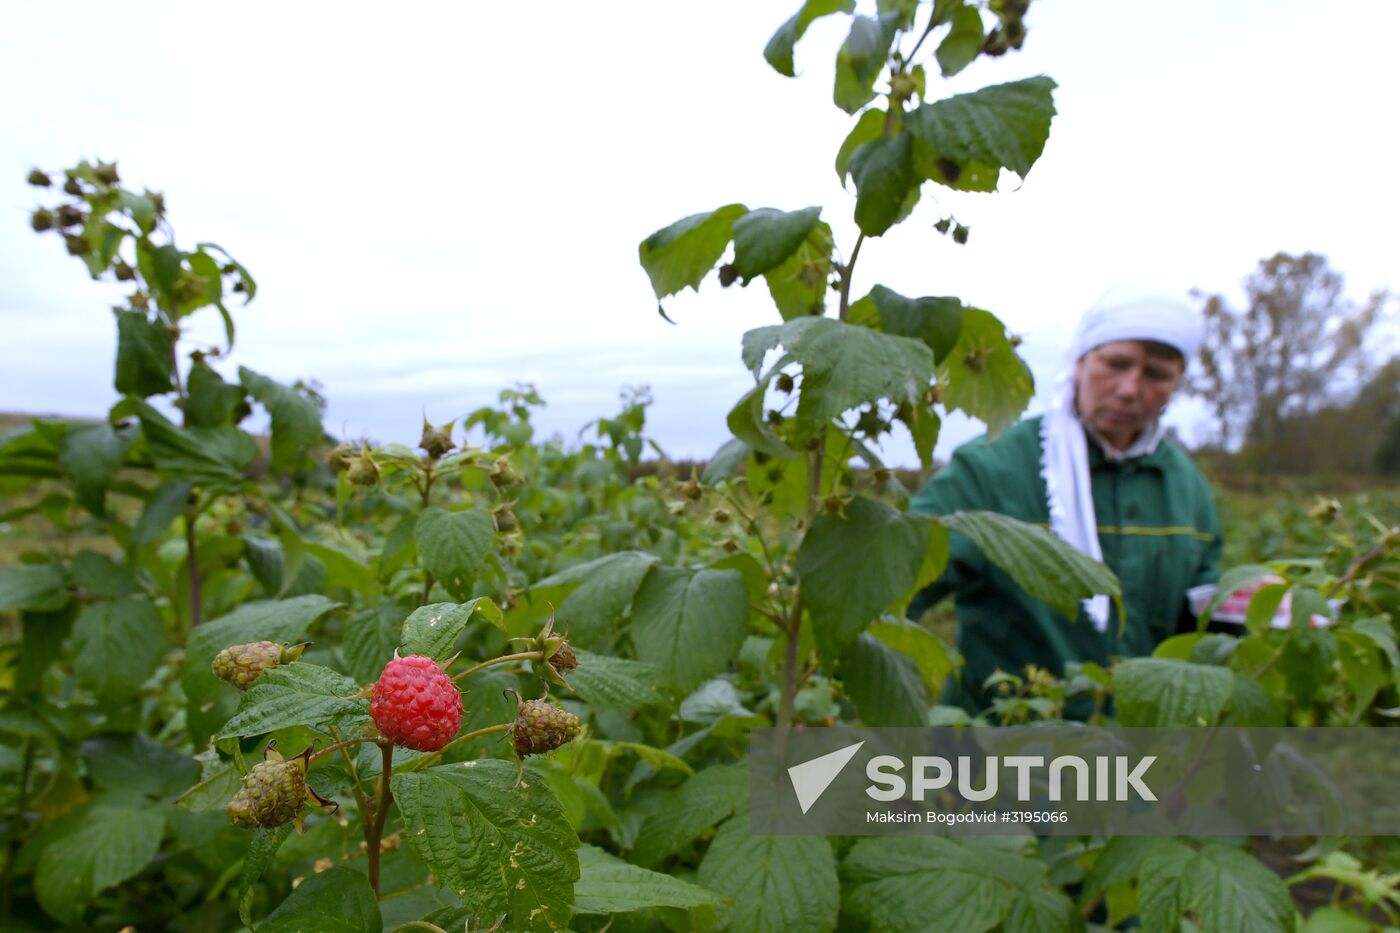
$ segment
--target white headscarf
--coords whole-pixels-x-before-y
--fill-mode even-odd
[[[1092,558],[1102,562],[1089,470],[1086,433],[1075,406],[1075,367],[1078,360],[1094,347],[1120,340],[1152,340],[1177,348],[1188,362],[1198,350],[1205,334],[1200,313],[1181,293],[1131,286],[1114,286],[1080,318],[1060,376],[1058,403],[1044,415],[1042,426],[1042,472],[1046,482],[1051,532]],[[1120,458],[1140,457],[1152,452],[1162,437],[1163,427],[1155,416]],[[1084,600],[1085,608],[1097,631],[1106,631],[1110,605],[1108,596],[1100,594]]]

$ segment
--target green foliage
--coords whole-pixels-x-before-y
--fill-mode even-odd
[[[523,384],[447,425],[425,424],[422,448],[347,442],[327,453],[318,394],[238,366],[236,381],[220,374],[235,333],[226,297],[257,292],[249,271],[214,244],[176,245],[159,194],[123,189],[114,165],[81,163],[69,171],[70,245],[89,275],[131,284],[119,315],[114,381],[123,398],[95,425],[40,421],[0,439],[5,521],[40,529],[17,564],[0,568],[0,821],[8,834],[2,891],[26,927],[383,930],[411,920],[447,928],[827,931],[841,929],[1075,930],[1101,896],[1117,922],[1136,916],[1145,929],[1280,929],[1295,921],[1283,883],[1245,852],[1213,843],[1080,840],[1071,861],[1033,844],[914,837],[849,840],[753,836],[748,818],[750,729],[953,721],[936,700],[960,659],[938,632],[902,619],[911,599],[945,570],[950,529],[965,535],[1027,591],[1075,619],[1083,597],[1120,594],[1113,575],[1041,530],[995,514],[963,513],[934,521],[907,513],[908,492],[880,459],[879,441],[901,423],[927,466],[945,413],[959,409],[998,431],[1019,417],[1034,389],[1014,340],[994,315],[952,296],[908,298],[883,283],[851,300],[857,257],[908,217],[926,180],[961,190],[993,191],[1003,168],[1024,178],[1047,144],[1054,82],[1037,77],[930,100],[927,73],[957,74],[980,55],[1006,51],[1014,5],[880,0],[874,16],[853,16],[837,58],[835,100],[853,119],[835,166],[854,181],[855,243],[837,245],[827,205],[788,211],[731,204],[668,225],[640,243],[639,258],[658,300],[699,285],[717,265],[723,286],[763,278],[777,317],[743,335],[740,356],[756,383],[728,412],[734,438],[701,470],[644,462],[648,393],[634,389],[574,443],[539,439],[531,418],[544,399]],[[1272,574],[1238,635],[1188,635],[1114,667],[1008,673],[1001,721],[1057,716],[1081,692],[1124,725],[1386,723],[1400,706],[1394,518],[1340,508],[1313,516],[1282,511],[1245,524],[1259,549],[1221,590]],[[370,688],[394,654],[432,657],[461,690],[462,726],[445,746],[394,749],[372,721]],[[298,823],[244,830],[225,819],[236,794],[268,793],[265,775],[278,773]],[[791,76],[795,46],[816,19],[855,11],[849,0],[808,0],[770,40],[764,57]],[[1395,879],[1328,857],[1315,868],[1373,905],[1391,904]],[[212,673],[220,651],[264,641],[252,654],[269,662],[242,692]],[[210,307],[221,315],[227,347],[188,352],[188,317]],[[238,427],[256,402],[272,421],[266,445]],[[1349,598],[1332,629],[1309,624],[1339,593]],[[559,746],[517,761],[522,737]],[[1268,625],[1287,597],[1292,627]],[[1080,904],[1065,892],[1086,871]]]

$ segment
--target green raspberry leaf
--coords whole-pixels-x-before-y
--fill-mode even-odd
[[[406,824],[405,836],[432,870],[439,883],[454,892],[480,924],[487,926],[502,914],[508,915],[507,927],[517,930],[560,930],[567,927],[574,898],[574,885],[579,879],[578,839],[545,780],[528,769],[525,781],[517,787],[514,764],[489,758],[392,776],[392,792]]]
[[[858,495],[839,513],[818,515],[800,545],[797,564],[804,599],[811,617],[818,650],[823,658],[836,660],[869,624],[901,600],[910,597],[923,576],[926,560],[940,571],[947,558],[947,534],[923,516],[904,513],[874,499]]]
[[[115,387],[118,394],[145,397],[167,393],[173,390],[172,361],[172,340],[168,328],[160,320],[137,311],[118,311],[117,315],[118,341],[115,375]]]
[[[99,893],[134,876],[155,859],[167,821],[160,808],[98,802],[75,811],[45,847],[39,859],[34,878],[34,889],[40,903],[49,914],[66,924],[73,925],[81,918],[83,907]]]
[[[240,382],[252,398],[262,404],[271,418],[271,452],[272,464],[275,469],[286,471],[293,469],[304,454],[322,445],[324,437],[319,408],[313,400],[294,388],[284,385],[241,366],[239,372]]]
[[[720,910],[720,918],[726,929],[766,933],[826,933],[836,928],[840,897],[836,860],[829,841],[820,837],[751,835],[747,810],[723,823],[700,864],[698,883],[733,900],[733,905]]]
[[[678,221],[652,234],[639,246],[639,259],[651,282],[658,299],[674,294],[687,287],[697,290],[700,283],[723,254],[731,238],[735,221],[748,212],[743,204],[731,204],[710,212],[695,214]]]
[[[794,47],[803,36],[811,23],[818,18],[840,12],[849,13],[855,10],[855,0],[806,0],[802,7],[776,31],[764,48],[764,58],[779,73],[789,77],[796,76],[793,60]]]
[[[778,266],[795,253],[819,222],[821,207],[815,206],[800,210],[788,212],[770,208],[755,209],[736,220],[733,226],[734,264],[737,273],[745,282]]]
[[[262,735],[293,726],[319,726],[332,723],[348,734],[369,721],[369,701],[354,696],[361,689],[354,680],[327,668],[304,662],[294,662],[288,665],[266,669],[243,695],[237,712],[221,730],[220,738],[244,737]]]
[[[86,605],[74,624],[72,640],[77,649],[73,668],[81,682],[103,698],[124,699],[134,695],[155,670],[169,646],[160,614],[153,603],[143,597],[128,597],[114,600],[104,600]]]
[[[944,404],[949,410],[958,409],[987,423],[989,436],[994,438],[1018,419],[1034,394],[1034,382],[1031,372],[1012,347],[1004,325],[990,312],[967,306],[962,312],[962,322],[957,342],[939,361],[937,369]]]
[[[575,914],[605,914],[624,913],[655,907],[687,908],[720,903],[722,899],[720,895],[692,883],[631,864],[592,845],[584,845],[579,848],[580,879],[575,886]]]
[[[414,534],[422,564],[456,599],[464,601],[471,597],[474,579],[484,563],[493,546],[495,531],[491,516],[485,511],[474,510],[450,512],[431,506],[420,513],[415,526]]]
[[[346,867],[335,867],[325,871],[309,875],[276,910],[257,926],[258,933],[299,933],[309,930],[327,933],[381,933],[383,926],[378,900],[365,875]]]
[[[724,668],[737,652],[747,631],[748,603],[743,577],[734,570],[692,570],[681,568],[657,568],[646,577],[633,602],[631,633],[639,658],[661,670],[668,682],[687,692]]]
[[[503,614],[491,599],[480,597],[461,604],[443,603],[433,604],[416,609],[403,623],[401,656],[420,655],[430,657],[441,665],[457,653],[457,642],[474,618],[486,621],[498,627],[503,625]]]

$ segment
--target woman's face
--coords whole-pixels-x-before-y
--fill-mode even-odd
[[[1147,423],[1162,410],[1180,384],[1185,364],[1180,358],[1149,353],[1143,341],[1127,340],[1107,343],[1090,350],[1077,362],[1075,375],[1076,397],[1080,416],[1092,426],[1099,435],[1119,450],[1128,448]]]

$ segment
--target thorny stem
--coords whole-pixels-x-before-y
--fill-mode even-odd
[[[484,735],[508,731],[515,724],[511,722],[501,723],[471,731],[455,738],[431,755],[415,760],[408,765],[405,770],[416,771],[435,763],[442,755],[453,747]]]
[[[380,844],[389,809],[392,804],[391,779],[392,771],[393,745],[386,741],[381,743],[382,761],[378,799],[375,805],[372,821],[366,828],[366,840],[369,858],[368,873],[371,886],[377,897],[379,893],[380,861]]]
[[[499,664],[522,660],[537,660],[543,658],[542,651],[527,651],[497,657],[477,664],[453,677],[453,681],[460,681],[480,670]]]

